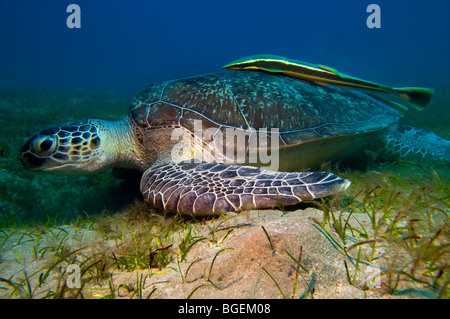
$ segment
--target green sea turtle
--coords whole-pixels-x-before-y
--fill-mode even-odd
[[[104,171],[113,167],[133,168],[142,171],[141,192],[146,200],[161,210],[196,215],[211,215],[221,212],[274,207],[280,203],[287,205],[334,194],[346,188],[351,183],[331,173],[317,172],[297,172],[302,169],[315,167],[330,160],[340,160],[361,152],[362,148],[379,141],[390,153],[411,158],[449,161],[449,141],[424,130],[395,125],[402,113],[387,104],[358,91],[332,86],[320,86],[282,75],[253,71],[227,71],[153,84],[137,93],[125,119],[116,122],[94,119],[71,122],[45,129],[28,140],[21,150],[21,160],[25,168],[61,174],[89,174]]]

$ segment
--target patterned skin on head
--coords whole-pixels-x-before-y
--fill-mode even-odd
[[[48,128],[40,132],[31,138],[21,149],[21,160],[25,168],[32,170],[42,170],[52,172],[57,172],[61,170],[67,173],[67,167],[75,168],[80,165],[90,161],[101,154],[101,148],[100,150],[101,140],[98,130],[98,123],[94,120],[84,120],[67,123],[61,125]]]

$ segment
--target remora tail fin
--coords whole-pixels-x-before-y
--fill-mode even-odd
[[[433,89],[426,88],[410,87],[404,87],[400,88],[395,88],[397,94],[406,100],[415,108],[419,110],[424,110],[425,106],[429,104],[432,97],[434,93]]]

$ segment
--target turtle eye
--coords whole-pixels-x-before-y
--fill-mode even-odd
[[[56,145],[55,139],[47,136],[48,137],[39,137],[34,141],[33,146],[34,150],[39,153],[44,154],[48,154],[52,152],[55,149]]]
[[[40,149],[45,152],[50,150],[53,145],[53,141],[49,139],[46,139],[40,143]]]

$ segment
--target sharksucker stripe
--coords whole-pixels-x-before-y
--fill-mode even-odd
[[[141,181],[141,191],[148,202],[162,210],[194,215],[204,215],[219,214],[219,212],[234,212],[244,209],[254,209],[271,208],[280,204],[285,205],[292,205],[303,201],[330,195],[343,188],[347,185],[347,181],[331,173],[317,173],[303,172],[297,173],[275,172],[253,167],[201,162],[187,161],[176,164],[165,164],[150,168],[144,174]]]
[[[320,74],[321,77],[333,79],[338,77],[339,73],[335,70],[329,67],[321,66],[301,61],[293,60],[281,57],[268,55],[266,56],[253,56],[235,61],[223,67],[225,68],[232,69],[254,69],[271,70],[274,72],[281,72],[288,71],[298,75],[305,74],[311,75]]]
[[[410,103],[414,107],[421,110],[430,102],[431,98],[434,93],[434,89],[413,87],[397,88],[391,87],[373,82],[364,80],[338,72],[333,68],[327,66],[314,64],[273,55],[257,55],[240,59],[229,64],[223,67],[232,70],[259,70],[281,74],[321,84],[330,84],[384,92],[395,93]]]

